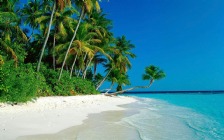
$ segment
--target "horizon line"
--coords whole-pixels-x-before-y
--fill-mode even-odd
[[[224,90],[166,90],[168,91],[164,90],[162,91],[132,91],[124,92],[124,94],[127,93],[224,93]]]

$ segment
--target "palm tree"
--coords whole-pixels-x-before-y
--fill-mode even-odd
[[[73,70],[73,67],[74,67],[78,56],[80,57],[84,57],[81,59],[83,59],[82,66],[80,64],[81,69],[84,69],[84,61],[85,61],[87,57],[93,57],[93,52],[92,48],[94,48],[93,43],[95,43],[99,41],[99,40],[94,39],[93,36],[97,35],[95,34],[97,33],[91,32],[90,33],[89,28],[91,28],[91,25],[87,23],[83,23],[80,27],[80,29],[76,37],[77,39],[73,41],[73,42],[69,51],[68,58],[75,55],[73,63],[71,68],[72,70],[70,73],[71,74]],[[65,52],[70,43],[71,42],[65,42],[67,43],[60,44],[56,46],[56,49],[58,53],[59,51],[59,56],[58,63],[59,63],[63,62],[65,55],[64,51]],[[69,60],[66,60],[66,62],[67,66],[69,64],[67,61]]]
[[[107,62],[107,59],[103,57],[99,54],[98,54],[94,56],[93,61],[94,65],[93,74],[93,80],[95,78],[97,71],[97,65],[99,64],[103,64]]]
[[[160,68],[153,65],[151,65],[145,68],[145,74],[143,74],[142,79],[145,80],[149,80],[149,85],[145,86],[137,86],[127,89],[115,92],[109,95],[116,95],[120,93],[121,93],[135,89],[140,88],[148,88],[152,85],[155,80],[159,80],[163,78],[165,78],[166,75],[165,74]]]
[[[118,91],[122,91],[123,87],[122,89],[122,86],[129,85],[130,85],[130,80],[129,82],[128,75],[125,73],[120,73],[116,79],[117,79],[117,83],[118,83],[116,90]]]
[[[35,0],[33,1],[29,1],[27,5],[26,3],[21,11],[23,13],[21,13],[23,20],[24,18],[24,23],[25,25],[29,25],[30,26],[32,30],[31,34],[29,38],[29,41],[32,37],[34,32],[34,30],[38,28],[39,24],[40,23],[36,22],[36,19],[42,15],[42,12],[39,11],[41,10],[40,7],[42,6],[40,1],[39,0]]]
[[[113,58],[116,63],[117,63],[117,67],[122,71],[120,72],[127,72],[128,68],[131,68],[130,58],[134,58],[137,56],[131,52],[131,48],[132,50],[135,46],[132,44],[131,44],[130,40],[126,40],[126,37],[124,36],[120,37],[118,37],[116,41],[116,47],[115,45],[116,51],[116,52]]]
[[[96,73],[97,65],[103,63],[104,63],[108,60],[107,59],[111,59],[111,58],[108,54],[108,49],[113,39],[113,35],[110,31],[110,30],[112,26],[112,21],[106,18],[106,13],[105,15],[102,11],[100,12],[93,10],[91,15],[86,20],[88,23],[92,25],[92,27],[91,31],[95,32],[98,35],[94,37],[97,39],[99,39],[102,41],[96,45],[101,48],[105,53],[96,52],[93,59],[94,67],[93,78],[95,77]],[[106,58],[105,57],[106,55]]]
[[[39,71],[41,62],[44,52],[46,45],[47,44],[50,33],[51,27],[53,22],[53,18],[54,14],[57,9],[55,9],[60,7],[61,11],[66,5],[70,5],[71,1],[70,3],[70,0],[64,0],[66,1],[62,0],[56,0],[55,2],[54,0],[53,7],[51,14],[51,17],[49,23],[47,34],[42,48],[40,57],[38,62],[37,71],[38,73]],[[49,0],[45,0],[47,1]]]
[[[54,2],[53,6],[53,10],[52,11],[50,20],[47,34],[42,48],[40,57],[38,62],[37,71],[38,73],[40,69],[40,67],[41,61],[43,56],[46,45],[49,37],[52,24],[53,18],[54,13],[56,8],[56,2]]]
[[[123,37],[118,37],[115,41],[115,46],[109,48],[110,53],[113,60],[113,62],[110,61],[107,66],[107,67],[114,66],[106,69],[110,69],[105,77],[110,76],[109,75],[109,73],[114,69],[118,69],[121,75],[126,73],[129,67],[130,69],[131,67],[131,63],[129,59],[131,58],[135,58],[137,56],[131,52],[129,51],[135,47],[128,39],[127,41],[125,36],[121,36]],[[104,78],[101,82],[97,87],[96,89],[98,90],[103,83],[106,78]],[[121,88],[121,85],[118,84],[118,89]],[[112,64],[114,65],[111,65]]]
[[[106,68],[105,72],[107,72],[107,73],[103,79],[102,78],[101,82],[98,82],[100,83],[96,86],[96,90],[97,90],[102,86],[105,81],[105,79],[106,81],[109,75],[111,77],[108,79],[112,79],[112,75],[114,74],[109,74],[112,72],[116,69],[115,66],[116,65],[113,60],[114,59],[110,60],[107,64],[104,64],[105,69]],[[114,81],[116,81],[115,79]]]
[[[75,30],[74,34],[71,40],[67,50],[65,56],[61,69],[59,76],[59,80],[60,80],[64,66],[68,55],[70,49],[75,38],[79,27],[82,19],[83,18],[85,13],[91,13],[91,12],[94,8],[98,10],[99,12],[100,8],[99,4],[97,0],[76,0],[75,2],[76,6],[80,7],[81,8],[81,12],[79,13],[81,13],[79,17],[78,23]]]
[[[144,88],[149,88],[152,84],[154,81],[155,80],[159,80],[165,77],[166,76],[164,72],[163,71],[159,69],[160,68],[153,65],[151,65],[145,68],[145,74],[143,74],[142,79],[145,80],[150,80],[150,81],[149,85]]]
[[[13,1],[9,0],[10,1],[6,1],[0,2],[0,5],[2,5],[0,13],[0,46],[1,50],[5,51],[5,54],[10,54],[10,55],[14,60],[14,61],[16,68],[20,57],[22,61],[24,58],[25,54],[21,53],[19,58],[16,54],[16,53],[20,48],[22,51],[22,46],[23,48],[25,42],[27,42],[27,36],[19,26],[20,22],[20,19],[16,13],[18,11],[14,11],[15,7],[15,5],[17,1]]]

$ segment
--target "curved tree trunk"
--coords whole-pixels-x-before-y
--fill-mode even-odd
[[[150,82],[148,86],[137,86],[130,88],[120,91],[115,92],[110,94],[106,93],[103,95],[110,96],[118,96],[116,95],[121,94],[127,91],[130,91],[135,89],[144,88],[149,88],[152,84],[154,82],[153,78],[151,81],[150,79]]]
[[[91,64],[93,57],[89,60],[89,61],[83,74],[83,79],[87,78],[86,77],[86,73],[90,64]]]
[[[27,42],[29,42],[31,39],[33,35],[33,31],[34,29],[32,27],[32,32],[30,36],[31,37],[29,37]]]
[[[94,63],[94,70],[93,74],[93,78],[94,80],[96,75],[97,69],[97,63]]]
[[[52,24],[53,18],[53,16],[55,12],[56,7],[56,3],[54,1],[53,10],[52,11],[50,20],[48,30],[47,35],[44,42],[41,53],[38,64],[37,68],[37,72],[39,72],[40,68],[41,61],[43,56],[46,45],[48,41],[49,36]]]
[[[112,70],[112,67],[108,72],[107,74],[97,87],[96,90],[98,90],[104,82]]]
[[[81,73],[82,69],[80,68],[78,72],[77,78],[78,76],[79,78],[79,76]],[[87,56],[87,52],[86,51],[83,61],[84,62]]]
[[[113,81],[110,87],[105,93],[105,94],[109,94],[107,93],[112,90],[114,84]]]
[[[73,42],[75,38],[79,27],[83,16],[84,15],[84,11],[85,11],[84,7],[82,7],[81,16],[80,14],[79,20],[77,25],[73,36],[71,40],[68,48],[63,62],[60,73],[58,81],[59,79],[60,81],[62,73],[66,60],[70,49]]]
[[[77,53],[73,62],[71,69],[70,75],[70,79],[71,79],[73,71],[75,64],[78,54],[79,53]]]

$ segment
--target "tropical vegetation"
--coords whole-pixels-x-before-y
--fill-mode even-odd
[[[22,5],[20,0],[2,0],[0,9],[0,102],[11,102],[13,103],[29,101],[40,96],[68,96],[82,94],[98,94],[101,87],[105,81],[111,82],[110,88],[117,84],[117,91],[123,92],[123,85],[130,85],[127,72],[131,67],[131,59],[136,57],[132,50],[135,46],[125,36],[115,37],[112,32],[112,21],[106,18],[106,15],[100,7],[100,1],[96,0],[30,0]],[[163,75],[153,73],[154,70],[158,72],[157,67],[150,66],[142,79],[150,79],[152,84],[154,80],[164,77]],[[100,64],[106,71],[101,73],[96,70]]]

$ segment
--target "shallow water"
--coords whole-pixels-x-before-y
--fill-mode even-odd
[[[176,139],[181,140],[224,140],[224,94],[131,94],[128,96],[133,96],[139,98],[142,102],[138,102],[138,106],[141,106],[140,113],[126,118],[123,120],[131,125],[137,129],[140,133],[142,139],[148,140],[152,139],[167,140],[172,140]]]

